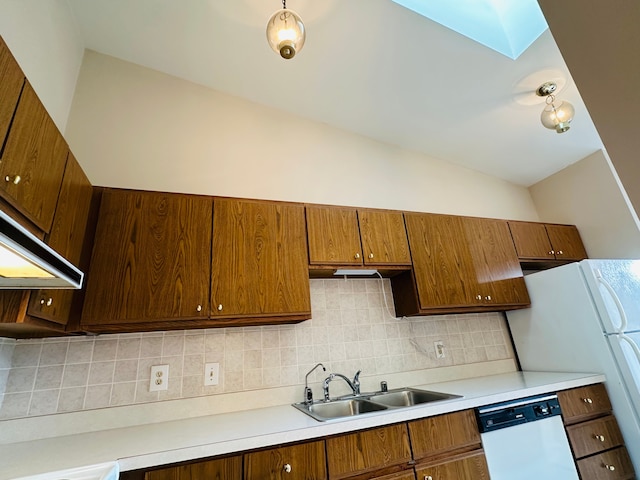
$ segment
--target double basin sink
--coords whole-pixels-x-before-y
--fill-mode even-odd
[[[461,397],[457,395],[411,388],[401,388],[383,392],[367,393],[356,396],[342,397],[334,400],[324,401],[316,401],[310,404],[304,402],[293,404],[294,407],[315,419],[321,421],[357,416],[364,414],[392,409],[406,408]]]

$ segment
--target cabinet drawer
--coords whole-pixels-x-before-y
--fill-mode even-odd
[[[490,480],[487,462],[483,450],[478,450],[455,458],[447,459],[443,460],[438,463],[416,466],[416,478],[420,480]]]
[[[609,449],[623,445],[624,442],[617,423],[615,417],[610,415],[606,417],[574,425],[567,427],[567,432],[575,457],[580,458]]]
[[[631,461],[624,447],[621,447],[590,457],[580,460],[577,463],[580,476],[582,480],[602,480],[625,479],[635,479],[635,473]]]
[[[568,425],[593,417],[609,413],[612,409],[608,395],[603,384],[596,384],[569,390],[562,391],[558,392],[558,398],[563,413],[564,423]]]
[[[407,464],[412,460],[406,424],[398,424],[385,427],[343,435],[327,439],[327,460],[330,479],[339,479],[384,468],[389,466]]]
[[[409,422],[409,430],[415,459],[419,460],[428,457],[440,456],[444,453],[464,449],[470,450],[481,446],[481,441],[474,412],[469,410],[442,415]]]
[[[262,480],[266,479],[275,480],[326,480],[326,465],[324,444],[323,440],[309,443],[286,446],[245,454],[245,480]]]

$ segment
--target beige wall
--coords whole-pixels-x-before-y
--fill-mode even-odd
[[[527,189],[464,168],[291,115],[88,50],[82,66],[66,133],[70,145],[92,182],[99,185],[243,197],[416,210],[485,216],[537,220],[537,214]]]
[[[68,4],[65,0],[0,0],[0,34],[7,44],[47,110],[60,130],[64,132],[74,92],[77,77],[83,57],[84,47]]]
[[[605,152],[599,151],[530,187],[531,194],[541,219],[550,222],[577,224],[589,256],[593,258],[640,258],[640,232],[637,217],[619,184]]]

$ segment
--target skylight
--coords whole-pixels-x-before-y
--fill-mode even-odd
[[[514,60],[520,56],[548,27],[545,19],[536,0],[393,0],[394,2],[441,24]]]

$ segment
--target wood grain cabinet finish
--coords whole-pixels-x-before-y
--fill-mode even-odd
[[[65,167],[68,151],[67,144],[43,106],[30,84],[26,80],[2,154],[0,165],[0,196],[46,233],[49,232],[52,224]]]
[[[396,211],[339,207],[306,205],[307,230],[309,247],[309,262],[311,266],[383,266],[411,266],[411,259],[402,212]]]
[[[298,444],[249,453],[244,455],[245,469],[244,480],[323,480],[327,478],[324,441]]]
[[[389,426],[351,433],[326,439],[328,472],[331,480],[353,477],[362,478],[372,478],[382,475],[371,473],[386,468],[395,467],[399,469],[406,468],[412,460],[412,456],[406,424],[398,424]]]
[[[478,450],[447,459],[437,462],[416,466],[416,478],[419,480],[489,480],[490,478],[488,467],[483,450]]]
[[[590,419],[596,417],[608,414],[613,410],[604,384],[595,384],[568,390],[558,391],[558,398],[561,408],[565,425],[569,425]]]
[[[633,480],[636,478],[633,466],[626,450],[624,446],[582,459],[577,462],[579,472],[581,480]]]
[[[576,226],[570,225],[549,224],[529,222],[508,221],[509,227],[518,258],[522,261],[547,261],[552,260],[575,261],[587,258],[587,254]]]
[[[83,270],[86,266],[80,264],[92,196],[92,186],[85,174],[73,155],[69,153],[58,201],[57,207],[50,234],[46,237],[47,244],[73,264]],[[28,311],[28,315],[62,325],[66,325],[70,319],[72,304],[79,292],[72,290],[40,290],[31,294]]]
[[[428,313],[435,313],[501,310],[525,307],[530,303],[523,276],[510,236],[506,221],[490,219],[431,214],[404,213],[413,263],[413,271],[399,275],[391,279],[397,315],[416,315]]]
[[[214,199],[211,292],[211,316],[216,319],[233,318],[243,319],[257,317],[280,317],[284,320],[298,321],[310,318],[311,314],[307,248],[306,249],[304,206],[299,204],[219,198]]]
[[[413,468],[412,470],[402,471],[397,473],[393,473],[388,475],[370,477],[366,480],[415,480],[416,476]]]
[[[580,458],[623,445],[624,441],[615,418],[612,414],[601,418],[581,423],[572,425],[566,429],[575,458]]]
[[[146,472],[144,476],[144,480],[242,480],[242,455],[199,462],[186,465],[170,467]]]
[[[90,270],[88,278],[81,325],[85,330],[94,332],[156,330],[166,328],[184,328],[201,325],[197,320],[208,318],[211,256],[212,198],[198,196],[153,192],[107,189],[103,192],[98,219]]]
[[[3,40],[0,36],[0,149],[3,144],[6,137],[25,81],[25,77],[18,64]]]

